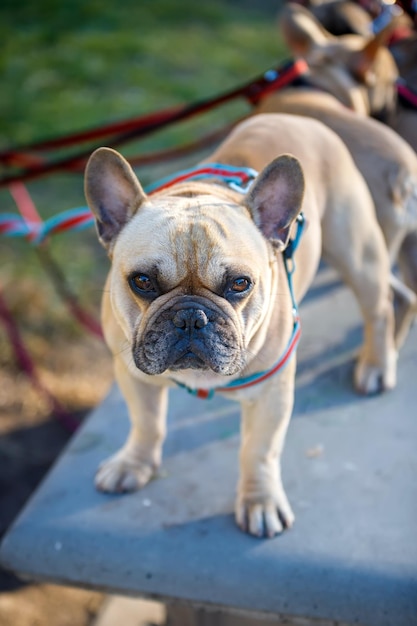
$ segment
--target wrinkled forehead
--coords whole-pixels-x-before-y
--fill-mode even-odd
[[[160,198],[157,203],[151,201],[146,203],[123,230],[115,246],[114,256],[123,267],[123,272],[140,271],[148,271],[155,268],[174,281],[178,281],[190,274],[204,276],[218,272],[220,266],[226,269],[241,266],[254,266],[267,254],[267,245],[262,235],[253,222],[247,209],[228,200],[221,200],[208,195],[189,198]]]

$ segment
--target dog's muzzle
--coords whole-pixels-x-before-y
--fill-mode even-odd
[[[136,366],[145,373],[153,375],[162,373],[167,370],[175,371],[189,369],[211,370],[222,375],[231,375],[241,370],[245,364],[238,331],[231,318],[205,298],[180,297],[177,301],[151,317],[140,337],[138,336],[133,349],[133,356]]]

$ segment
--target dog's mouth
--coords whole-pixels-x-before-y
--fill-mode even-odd
[[[133,350],[133,358],[137,368],[149,375],[161,374],[167,370],[178,371],[190,369],[204,371],[210,370],[217,374],[232,375],[244,367],[244,360],[240,337],[237,329],[228,316],[203,302],[201,298],[181,300],[160,312],[149,321],[141,336],[137,338]]]
[[[210,369],[206,362],[201,358],[197,355],[191,351],[187,351],[184,355],[180,357],[173,363],[168,368],[172,371],[178,371],[186,369],[205,370]]]

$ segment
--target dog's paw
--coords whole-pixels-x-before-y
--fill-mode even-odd
[[[357,364],[355,369],[354,380],[355,387],[358,392],[364,395],[371,395],[391,390],[396,387],[397,351],[392,351],[386,359],[384,366],[380,366],[368,363],[364,360],[360,359]]]
[[[293,524],[295,518],[290,505],[284,493],[279,498],[271,499],[261,502],[245,501],[245,498],[238,498],[236,505],[235,514],[236,522],[242,531],[258,537],[266,537],[271,538],[280,533],[286,528],[290,528]]]
[[[130,458],[124,451],[120,451],[102,463],[99,467],[95,477],[95,485],[98,490],[109,493],[122,493],[135,491],[146,485],[155,473],[155,469],[153,465],[149,463],[135,459]]]

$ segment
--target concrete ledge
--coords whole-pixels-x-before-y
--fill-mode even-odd
[[[30,578],[98,589],[121,595],[137,595],[252,611],[281,618],[305,618],[371,626],[411,626],[417,623],[417,456],[415,452],[417,437],[417,328],[412,333],[400,357],[398,387],[393,393],[367,399],[356,396],[351,387],[352,357],[361,335],[357,308],[352,296],[327,269],[321,272],[307,301],[302,305],[303,335],[300,346],[296,404],[284,455],[284,481],[297,518],[294,529],[273,540],[258,540],[242,534],[235,527],[232,514],[237,471],[239,418],[237,405],[217,397],[211,401],[196,400],[180,390],[171,392],[169,433],[162,476],[136,495],[106,496],[95,492],[92,479],[98,463],[124,442],[129,420],[117,389],[113,389],[76,436],[4,540],[1,551],[2,564]]]
[[[166,613],[165,608],[161,603],[153,601],[139,599],[135,599],[122,596],[110,596],[105,602],[102,608],[92,626],[114,626],[117,624],[124,626],[156,626],[163,625],[166,620]]]

